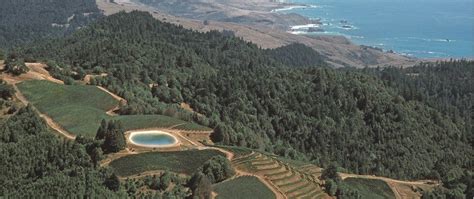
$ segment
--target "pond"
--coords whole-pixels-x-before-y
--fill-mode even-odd
[[[147,147],[168,147],[176,145],[178,143],[178,139],[174,136],[169,133],[161,131],[138,131],[134,132],[131,132],[129,138],[128,138],[131,143],[138,146]]]

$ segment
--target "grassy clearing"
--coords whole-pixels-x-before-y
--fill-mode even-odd
[[[214,187],[215,192],[217,192],[217,199],[236,199],[240,198],[255,199],[268,199],[275,198],[274,194],[268,187],[258,180],[258,178],[251,176],[244,176],[235,179],[217,184]]]
[[[143,172],[157,170],[167,170],[178,173],[182,173],[190,175],[196,171],[204,162],[217,155],[226,156],[218,150],[190,150],[188,151],[162,152],[151,152],[127,156],[118,159],[111,162],[109,166],[113,168],[119,176],[127,176],[139,174]]]
[[[94,137],[102,119],[111,120],[121,120],[126,130],[153,128],[163,128],[182,124],[190,130],[198,130],[208,128],[195,124],[188,124],[187,122],[174,118],[161,115],[135,115],[109,116],[105,112],[117,106],[119,102],[107,93],[94,86],[78,85],[61,85],[46,81],[33,80],[20,83],[18,87],[28,100],[41,112],[49,116],[66,130],[76,135]]]
[[[351,178],[348,178],[344,180],[344,184],[352,189],[356,190],[361,194],[362,198],[381,199],[393,199],[396,197],[395,196],[391,189],[387,184],[387,183],[381,180],[375,179],[352,178]]]

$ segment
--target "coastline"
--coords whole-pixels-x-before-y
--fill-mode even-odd
[[[242,3],[237,0],[231,0],[224,2],[232,6],[238,6],[239,12],[234,12],[234,14],[243,14],[254,20],[257,24],[251,24],[240,21],[220,21],[217,19],[210,19],[205,21],[201,19],[188,18],[185,16],[178,16],[168,12],[162,7],[157,8],[139,3],[135,3],[136,0],[132,0],[129,4],[123,4],[111,3],[110,0],[96,0],[96,3],[106,16],[122,11],[130,12],[134,10],[145,11],[149,13],[158,20],[165,22],[183,26],[185,28],[201,32],[207,32],[213,30],[221,31],[226,30],[234,32],[235,36],[247,41],[251,42],[262,48],[269,49],[277,48],[294,43],[300,43],[310,47],[325,57],[327,62],[334,67],[345,67],[347,66],[361,68],[366,67],[389,66],[401,66],[414,65],[417,60],[392,53],[384,53],[378,50],[371,48],[367,48],[353,43],[347,38],[342,36],[324,35],[315,35],[315,36],[291,34],[287,32],[290,26],[300,24],[306,24],[313,23],[306,17],[296,14],[287,15],[283,14],[272,13],[271,10],[298,5],[294,4],[270,2],[265,0],[254,0],[246,1],[246,5],[239,5]],[[268,23],[268,18],[278,24]]]
[[[319,23],[296,24],[288,27],[287,32],[294,35],[299,35],[311,37],[318,36],[339,36],[344,37],[356,45],[363,47],[370,47],[377,50],[381,50],[385,53],[394,53],[411,59],[424,60],[447,60],[451,59],[462,60],[460,59],[471,60],[474,58],[474,52],[468,48],[470,40],[452,33],[453,32],[443,32],[439,34],[429,34],[430,32],[423,34],[407,32],[404,28],[407,18],[391,23],[388,27],[383,20],[367,20],[367,15],[361,15],[362,19],[358,20],[353,16],[360,16],[357,14],[350,14],[348,15],[334,11],[353,5],[344,3],[334,4],[327,3],[322,5],[317,5],[309,3],[305,4],[298,3],[294,5],[290,4],[283,4],[277,9],[272,10],[271,13],[286,14],[294,14],[299,15],[308,19],[318,21]],[[373,24],[377,24],[379,28],[389,27],[387,31],[392,30],[391,34],[381,34]],[[329,9],[317,9],[306,11],[303,9],[320,8],[327,8]],[[416,21],[408,25],[417,25]],[[347,19],[354,20],[349,22]],[[384,18],[385,21],[390,18]],[[402,31],[396,31],[397,28]],[[378,12],[373,12],[372,15]],[[360,25],[362,30],[358,27]],[[430,25],[425,27],[431,27]]]
[[[423,60],[429,60],[432,58],[422,58],[414,56],[409,55],[405,53],[398,52],[392,49],[386,49],[379,46],[356,43],[352,39],[353,36],[347,35],[341,33],[329,32],[325,31],[322,27],[324,25],[319,19],[315,20],[295,12],[290,13],[295,14],[310,20],[316,21],[315,23],[305,24],[299,24],[293,25],[288,27],[287,33],[295,35],[301,35],[309,37],[324,36],[343,37],[358,46],[365,48],[371,48],[380,51],[384,53],[390,53],[399,55],[410,59]],[[321,6],[308,4],[296,3],[280,3],[283,5],[280,7],[272,10],[269,12],[278,14],[285,11],[289,11],[297,9],[316,8],[321,8]],[[349,27],[342,27],[342,29],[355,29],[355,26],[351,26]],[[452,58],[447,57],[445,58],[439,58],[441,59],[448,60]],[[346,20],[343,24],[347,24]]]
[[[368,45],[357,43],[355,43],[352,39],[353,36],[337,33],[331,32],[327,32],[321,27],[324,25],[319,19],[315,20],[295,12],[290,12],[293,14],[298,15],[302,17],[315,22],[316,23],[290,25],[286,31],[287,33],[295,35],[301,35],[309,37],[327,36],[334,37],[343,37],[352,43],[359,46],[363,48],[371,48],[378,51],[385,53],[397,54],[397,55],[405,57],[409,59],[414,59],[418,61],[429,60],[429,58],[420,58],[415,56],[411,56],[405,53],[398,52],[392,49],[386,49],[379,46],[373,45]],[[273,13],[279,14],[280,12],[289,11],[297,9],[316,8],[321,8],[321,6],[308,4],[296,3],[282,3],[281,2],[282,6],[271,10],[270,12]],[[448,60],[452,58],[447,57],[445,58],[439,58],[441,59]],[[352,29],[356,26],[351,26],[353,27],[347,29]]]

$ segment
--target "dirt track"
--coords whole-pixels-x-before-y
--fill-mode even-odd
[[[115,112],[120,109],[120,104],[125,104],[128,102],[125,99],[111,92],[103,87],[99,86],[95,86],[98,88],[103,91],[107,93],[114,98],[119,101],[119,104],[115,107],[114,107],[106,112],[106,114],[112,116],[116,116],[117,114]]]
[[[62,81],[51,76],[47,70],[45,70],[46,65],[41,63],[24,63],[30,69],[27,73],[17,76],[13,76],[9,74],[3,73],[0,74],[0,77],[5,80],[8,84],[12,85],[15,91],[15,97],[26,106],[30,103],[26,98],[20,91],[16,85],[16,84],[26,80],[44,80],[59,84],[64,84]],[[76,136],[63,128],[47,115],[43,114],[38,111],[39,116],[44,119],[49,127],[55,130],[58,134],[67,139],[75,139]]]
[[[377,179],[386,182],[392,190],[394,194],[396,199],[415,198],[419,198],[421,197],[420,193],[415,192],[411,187],[416,187],[423,188],[425,189],[434,187],[439,185],[437,182],[428,180],[410,181],[403,181],[389,178],[369,175],[362,175],[342,173],[339,173],[342,179],[351,178]]]
[[[64,129],[51,118],[50,117],[46,115],[41,113],[38,111],[39,116],[45,120],[48,126],[53,129],[58,133],[64,137],[68,139],[74,140],[76,136],[73,134]],[[17,99],[21,101],[25,106],[29,104],[29,102],[23,95],[19,90],[15,84],[12,84],[13,87],[15,91],[15,95]]]
[[[21,83],[22,81],[31,80],[44,80],[59,84],[64,84],[64,82],[51,76],[47,70],[45,69],[46,65],[41,63],[24,63],[30,69],[27,73],[17,76],[13,76],[9,74],[5,73],[0,73],[0,78],[4,80],[9,84],[12,85],[15,90],[15,97],[26,106],[30,103],[26,98],[20,91],[16,85],[17,83]],[[44,119],[49,127],[53,129],[60,135],[67,139],[75,139],[76,136],[63,128],[50,117],[48,115],[38,112],[39,116]],[[127,102],[124,99],[112,93],[103,87],[97,86],[100,89],[109,94],[116,99],[122,102]],[[107,113],[112,114],[119,107],[117,106],[107,112]]]

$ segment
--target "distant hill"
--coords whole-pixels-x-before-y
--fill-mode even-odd
[[[112,3],[101,0],[97,0],[98,7],[105,12],[103,14],[110,15],[122,11],[130,12],[136,10],[149,12],[152,16],[161,21],[183,26],[185,28],[201,32],[206,32],[212,30],[229,30],[234,32],[236,36],[252,42],[263,48],[276,48],[295,43],[299,43],[304,44],[312,48],[325,57],[331,65],[338,67],[348,66],[357,67],[373,67],[381,65],[388,66],[413,65],[416,60],[412,58],[407,57],[394,53],[387,53],[375,48],[353,44],[350,40],[342,36],[318,35],[319,36],[297,35],[291,34],[287,32],[289,26],[313,23],[318,23],[296,14],[289,14],[270,12],[272,10],[284,7],[290,5],[262,0],[251,0],[243,1],[235,0],[219,1],[215,0],[207,1],[191,1],[187,2],[172,0],[173,1],[155,0],[140,0],[141,3],[134,3],[137,1],[119,1],[122,3]]]
[[[51,38],[67,34],[85,25],[99,17],[101,14],[94,0],[44,0],[40,1],[36,0],[5,0],[1,2],[0,11],[0,48],[7,48],[46,38]]]

